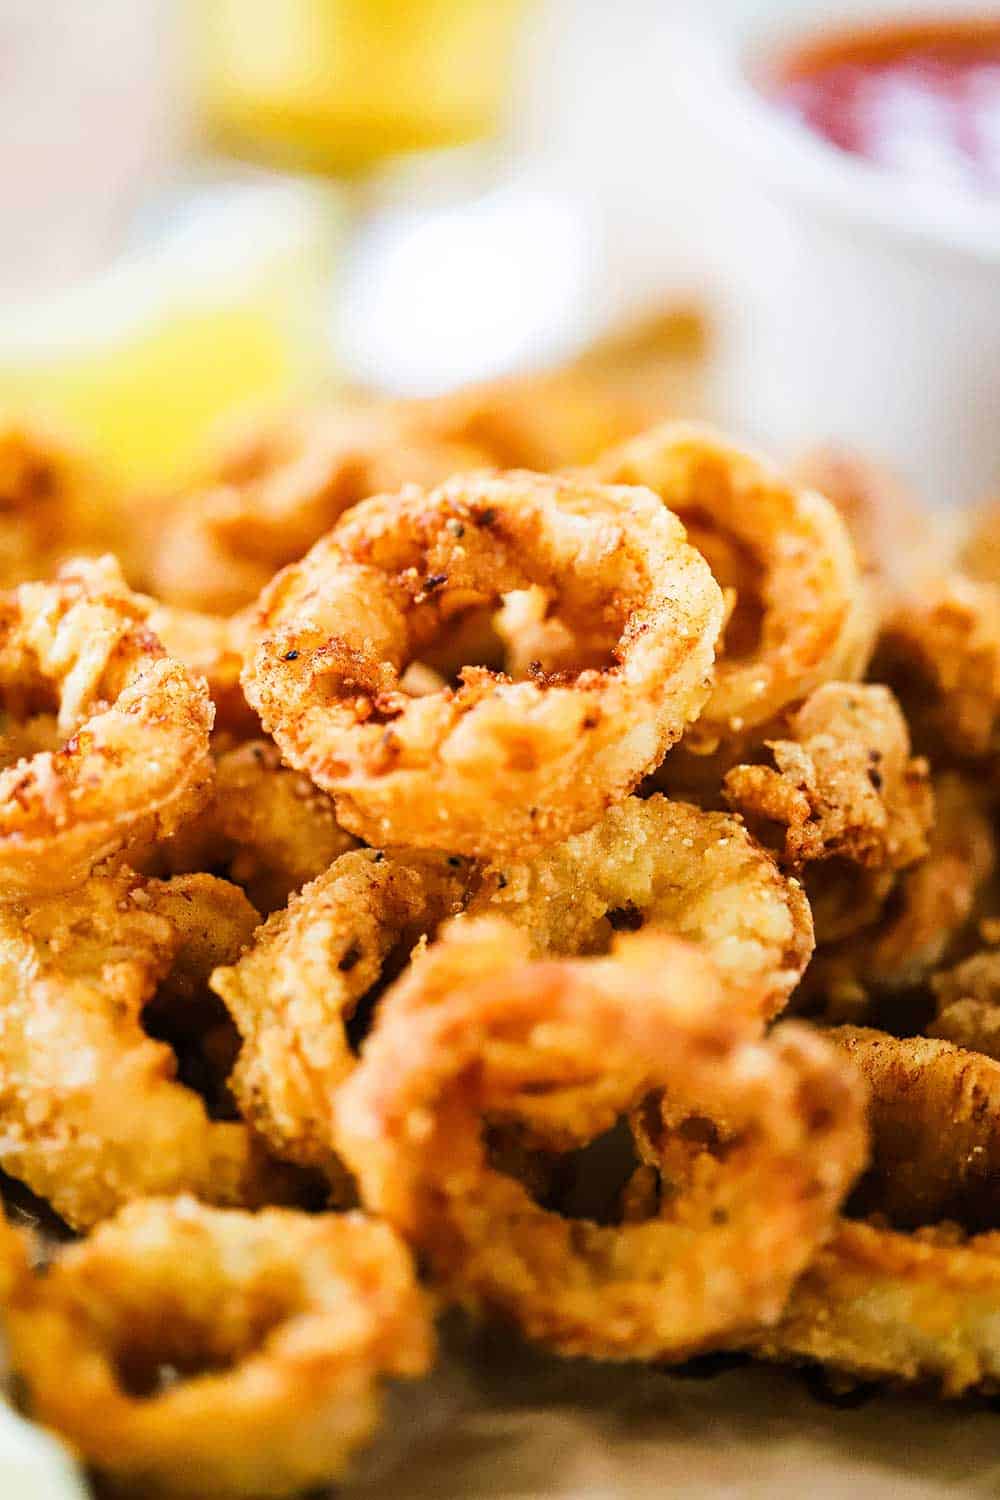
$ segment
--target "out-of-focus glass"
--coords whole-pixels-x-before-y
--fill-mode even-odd
[[[356,174],[397,153],[467,143],[496,131],[507,86],[518,20],[528,0],[189,0],[198,79],[198,106],[214,143],[235,154],[333,174]]]

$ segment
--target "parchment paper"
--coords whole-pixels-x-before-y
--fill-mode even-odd
[[[544,1359],[499,1335],[474,1335],[454,1328],[446,1336],[442,1365],[428,1384],[392,1393],[382,1438],[341,1493],[345,1500],[587,1500],[652,1500],[657,1497],[823,1500],[936,1500],[947,1495],[992,1496],[1000,1495],[1000,1413],[984,1403],[944,1404],[919,1396],[880,1394],[850,1411],[823,1404],[811,1393],[802,1373],[749,1364],[709,1378],[687,1378],[652,1368],[604,1366]]]

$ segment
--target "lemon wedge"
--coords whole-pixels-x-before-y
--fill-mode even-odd
[[[49,296],[0,309],[0,405],[56,423],[74,434],[128,484],[179,479],[187,472],[220,419],[245,405],[286,401],[332,374],[332,353],[328,331],[332,272],[346,217],[336,190],[325,185],[280,180],[207,186],[165,199],[133,248],[99,277]]]

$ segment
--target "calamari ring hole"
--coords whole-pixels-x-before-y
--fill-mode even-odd
[[[623,1222],[624,1191],[639,1163],[629,1122],[623,1115],[610,1127],[585,1144],[563,1153],[539,1147],[517,1124],[487,1119],[482,1132],[488,1165],[495,1170],[516,1179],[540,1208],[564,1218],[615,1227]]]
[[[43,1258],[39,1269],[44,1269],[44,1255],[47,1248],[54,1243],[71,1240],[76,1237],[73,1232],[45,1201],[34,1194],[23,1184],[0,1171],[0,1209],[14,1225],[37,1231],[36,1248],[42,1252]]]
[[[355,1056],[359,1055],[363,1044],[371,1029],[382,996],[403,973],[409,965],[414,945],[412,937],[403,937],[389,952],[383,961],[377,980],[357,1001],[345,1023],[345,1028],[348,1044]],[[360,957],[360,952],[349,945],[338,967],[346,973]]]
[[[459,688],[465,670],[477,668],[519,680],[531,680],[543,685],[571,685],[585,671],[609,672],[618,664],[617,647],[626,619],[613,604],[582,621],[566,617],[555,592],[534,586],[504,595],[501,605],[474,606],[444,619],[434,639],[420,649],[419,657],[408,665],[400,685],[412,696],[421,696],[442,686]]]
[[[58,726],[57,713],[58,706],[53,695],[39,691],[30,693],[28,701],[20,698],[16,708],[0,703],[0,770],[6,769],[43,751],[56,752],[63,746],[65,739]]]
[[[209,990],[207,981],[181,1000],[171,991],[171,978],[169,974],[159,985],[141,1013],[141,1024],[146,1036],[171,1048],[176,1060],[176,1081],[200,1096],[210,1120],[235,1122],[240,1116],[227,1082],[240,1048],[239,1033],[221,999]]]
[[[161,1316],[153,1316],[147,1324],[138,1318],[100,1326],[104,1350],[123,1392],[135,1400],[153,1400],[185,1380],[200,1376],[225,1374],[262,1349],[269,1335],[297,1310],[295,1290],[281,1288],[279,1279],[269,1276],[254,1284],[253,1297],[240,1297],[241,1318],[219,1320],[209,1329],[203,1317],[187,1315],[181,1297],[169,1298]]]
[[[720,530],[718,522],[708,510],[692,508],[680,512],[690,543],[702,553],[720,587],[725,591],[732,591],[735,598],[723,631],[719,654],[731,659],[749,659],[761,649],[765,614],[765,572],[754,549],[732,534]]]
[[[60,733],[57,718],[60,706],[59,695],[54,683],[41,673],[28,673],[17,677],[16,681],[0,679],[0,770],[42,750],[57,751],[65,737]]]

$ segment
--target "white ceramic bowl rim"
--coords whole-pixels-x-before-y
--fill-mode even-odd
[[[987,263],[1000,261],[1000,199],[947,184],[913,179],[840,150],[806,127],[785,116],[754,83],[754,68],[816,33],[845,29],[852,19],[911,20],[922,13],[938,19],[975,14],[968,3],[911,4],[904,12],[899,5],[832,5],[819,1],[786,6],[779,22],[772,6],[762,13],[760,4],[730,5],[729,10],[695,16],[689,10],[675,18],[672,57],[676,86],[688,111],[712,134],[773,185],[810,201],[815,209],[915,241],[932,251]],[[996,6],[982,6],[977,14],[998,15]]]

